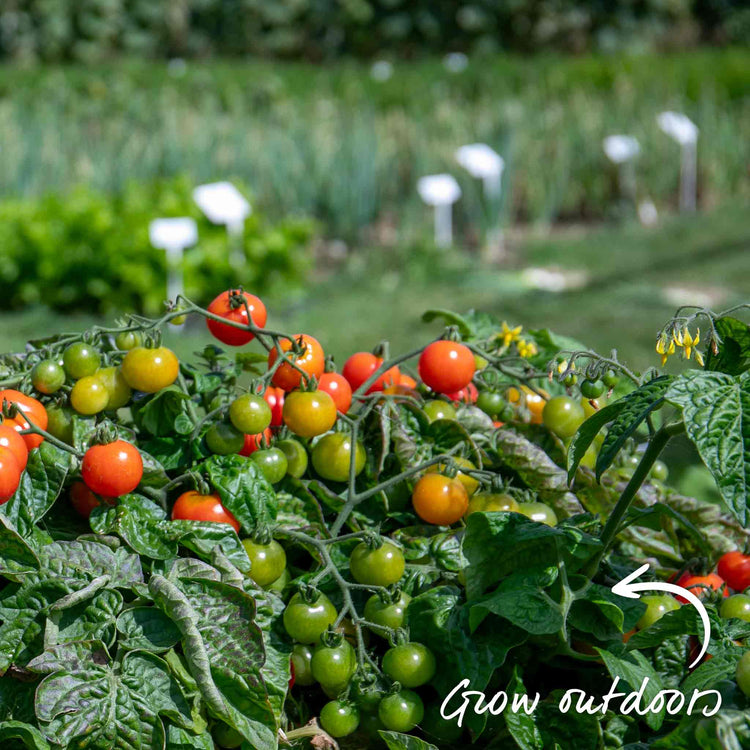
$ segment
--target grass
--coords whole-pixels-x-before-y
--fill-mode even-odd
[[[403,351],[439,332],[439,324],[421,324],[420,316],[427,308],[481,309],[528,328],[546,327],[578,338],[585,344],[604,352],[616,347],[624,361],[639,369],[658,363],[653,349],[655,334],[680,303],[694,301],[721,309],[750,298],[750,284],[747,280],[747,253],[750,247],[745,208],[729,206],[711,213],[665,219],[659,228],[647,229],[634,224],[553,233],[547,236],[510,239],[510,257],[503,268],[487,267],[465,252],[444,253],[418,246],[391,250],[375,248],[358,252],[342,265],[318,274],[301,298],[268,298],[269,325],[286,331],[314,333],[340,365],[353,350],[368,349],[387,337],[394,352]],[[86,315],[66,318],[37,309],[23,313],[3,315],[0,330],[0,351],[18,351],[27,339],[62,330],[79,330],[96,321]],[[585,286],[558,294],[529,288],[523,273],[524,267],[544,267],[588,274]],[[166,341],[184,357],[210,341],[203,325],[194,321],[182,332],[166,331]]]
[[[3,155],[0,196],[62,191],[81,181],[106,192],[120,189],[126,182],[182,173],[197,181],[238,177],[253,187],[253,203],[273,217],[301,212],[321,219],[328,233],[361,243],[363,228],[397,223],[401,233],[420,233],[431,218],[415,194],[418,175],[449,170],[459,179],[465,196],[456,207],[456,224],[466,238],[483,212],[479,186],[456,165],[453,155],[457,146],[477,140],[488,142],[506,158],[502,215],[545,226],[557,221],[608,217],[617,194],[616,173],[601,151],[602,137],[623,131],[639,137],[643,151],[637,167],[639,196],[650,196],[661,209],[675,204],[679,169],[678,147],[655,127],[655,114],[669,107],[687,112],[700,126],[699,175],[701,205],[708,207],[749,193],[746,165],[750,159],[750,67],[747,50],[706,50],[671,56],[601,57],[524,59],[500,56],[473,60],[465,72],[451,75],[436,59],[395,66],[394,76],[386,82],[373,81],[366,66],[344,62],[332,67],[258,62],[188,63],[184,77],[170,75],[166,64],[137,62],[87,68],[0,69],[0,146]]]

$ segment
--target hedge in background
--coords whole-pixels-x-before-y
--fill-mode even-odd
[[[243,243],[247,261],[241,272],[229,264],[229,247],[225,230],[202,219],[191,199],[191,183],[183,178],[143,185],[131,183],[121,192],[112,196],[81,187],[61,195],[49,195],[39,199],[4,200],[0,204],[0,308],[13,309],[39,303],[61,311],[77,310],[95,313],[126,309],[152,315],[162,313],[166,282],[166,253],[149,245],[148,224],[154,217],[193,216],[199,223],[199,245],[186,250],[184,268],[186,293],[190,297],[207,301],[214,290],[240,284],[260,290],[298,287],[304,281],[309,263],[308,247],[314,231],[314,223],[305,219],[288,219],[273,225],[255,213],[247,220]]]
[[[386,51],[408,55],[426,52],[515,50],[525,52],[552,49],[579,52],[588,49],[607,50],[658,45],[683,46],[700,40],[746,42],[750,36],[750,13],[744,0],[638,0],[558,2],[551,0],[442,0],[266,0],[5,0],[0,11],[0,55],[10,59],[77,60],[91,61],[117,54],[160,56],[246,55],[322,59],[343,54],[368,56]]]

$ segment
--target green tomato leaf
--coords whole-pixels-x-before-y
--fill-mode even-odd
[[[115,638],[115,623],[123,603],[122,595],[117,591],[110,589],[104,589],[97,592],[89,599],[63,610],[59,616],[55,617],[58,628],[57,643],[63,643],[87,640],[99,640],[108,645],[113,645]],[[60,606],[58,601],[55,606]]]
[[[182,469],[188,466],[190,457],[188,449],[184,441],[171,437],[160,437],[147,440],[139,443],[139,449],[147,453],[167,471],[172,471]]]
[[[0,513],[9,519],[21,536],[27,537],[32,533],[34,526],[49,510],[62,490],[63,484],[71,466],[72,456],[45,440],[38,448],[30,452],[27,466],[22,475],[20,486],[13,496],[7,502],[0,506]]]
[[[18,580],[18,574],[39,569],[39,560],[31,547],[16,530],[11,520],[5,516],[0,515],[0,574],[13,580]]]
[[[237,455],[220,456],[216,455],[208,458],[205,463],[211,484],[221,497],[222,504],[233,513],[247,533],[251,533],[260,525],[268,525],[277,517],[278,503],[275,492],[263,475],[261,470],[254,462]]]
[[[627,649],[646,649],[655,647],[669,638],[677,636],[703,634],[703,626],[697,610],[692,606],[684,606],[676,610],[667,612],[658,620],[648,627],[634,634],[627,643]]]
[[[35,727],[24,722],[14,721],[5,721],[0,723],[0,744],[3,747],[11,747],[12,740],[18,741],[25,748],[29,750],[50,750],[50,745],[40,731]]]
[[[680,688],[686,696],[696,690],[716,689],[717,684],[723,680],[734,680],[738,664],[743,652],[741,648],[730,651],[724,651],[715,655],[700,665],[685,678]]]
[[[555,690],[543,701],[538,704],[535,714],[535,719],[542,738],[542,746],[551,750],[567,750],[571,748],[578,750],[597,750],[601,747],[599,717],[584,713],[580,713],[574,710],[564,713],[559,710],[559,703],[564,694],[562,690]]]
[[[216,746],[210,733],[206,731],[196,734],[175,725],[169,725],[167,735],[167,747],[170,750],[215,750]]]
[[[543,741],[537,725],[535,715],[521,711],[517,712],[506,710],[503,714],[508,731],[520,750],[543,750]],[[518,665],[513,668],[513,674],[505,692],[509,695],[528,695],[521,677]]]
[[[180,416],[186,416],[186,402],[191,398],[177,386],[172,385],[147,398],[140,400],[132,408],[134,419],[138,427],[154,436],[172,436],[176,430],[174,425]]]
[[[388,750],[438,750],[437,747],[421,739],[408,735],[392,731],[379,730],[378,734],[385,744]]]
[[[695,445],[703,461],[713,475],[723,499],[729,509],[744,526],[750,519],[748,512],[750,476],[750,379],[748,372],[736,377],[723,373],[692,370],[683,374],[673,382],[666,396],[668,401],[681,409],[687,434]]]
[[[106,646],[100,641],[80,641],[52,646],[47,649],[27,665],[27,669],[38,674],[51,674],[62,671],[76,673],[86,671],[90,664],[105,666],[110,663],[110,657]]]
[[[692,541],[694,546],[707,557],[711,557],[713,553],[711,547],[704,534],[684,515],[674,508],[664,503],[658,503],[644,508],[630,507],[621,526],[621,530],[631,525],[646,527],[656,531],[662,531],[665,519],[676,521],[682,526]]]
[[[157,653],[166,651],[175,645],[180,639],[181,635],[179,630],[172,620],[158,608],[141,606],[125,610],[117,619],[116,626],[121,636],[118,641],[118,645],[128,650],[142,650]]]
[[[0,721],[17,721],[25,723],[36,723],[34,711],[34,701],[37,682],[19,680],[9,674],[0,677]]]
[[[190,550],[203,559],[211,560],[215,550],[221,550],[228,560],[241,571],[248,572],[250,568],[250,562],[243,546],[233,527],[228,524],[223,523],[178,520],[162,522],[159,526],[165,540],[175,541]]]
[[[568,473],[568,481],[572,482],[581,460],[592,443],[603,427],[617,417],[626,405],[623,399],[619,399],[599,409],[595,414],[584,421],[572,439],[568,447],[567,459]]]
[[[711,347],[707,348],[705,360],[705,370],[722,372],[732,375],[739,375],[750,369],[750,326],[734,318],[728,317],[723,317],[715,320],[715,329],[721,340],[718,346],[718,353],[714,354]]]
[[[602,474],[611,464],[625,443],[653,411],[661,407],[664,402],[666,393],[673,380],[671,376],[662,376],[652,380],[627,394],[618,401],[621,405],[615,418],[608,430],[598,455],[596,463],[596,475],[598,481]]]
[[[595,583],[586,589],[584,597],[576,599],[571,606],[568,619],[569,624],[582,632],[589,633],[599,640],[621,639],[623,633],[631,629],[645,610],[645,606],[637,600],[623,599],[612,594],[611,590]]]

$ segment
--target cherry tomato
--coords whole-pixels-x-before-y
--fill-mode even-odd
[[[548,401],[544,407],[542,414],[544,425],[560,438],[568,438],[574,435],[585,419],[584,409],[578,402],[567,396],[555,396]]]
[[[403,626],[407,607],[412,598],[406,592],[401,592],[397,600],[390,602],[384,602],[378,594],[374,594],[366,601],[364,612],[365,619],[371,623],[395,630]],[[379,631],[373,630],[377,635],[383,635]]]
[[[272,410],[264,398],[256,394],[246,393],[234,399],[229,408],[229,418],[233,426],[242,433],[253,435],[263,432],[271,424],[272,416]]]
[[[112,506],[116,502],[115,498],[99,496],[94,493],[83,482],[77,481],[71,485],[70,492],[70,497],[72,506],[81,517],[88,519],[93,509],[102,505],[107,505]]]
[[[0,504],[3,504],[10,499],[19,487],[21,480],[22,470],[18,461],[13,452],[8,448],[0,447]]]
[[[649,627],[663,617],[667,612],[677,610],[680,606],[678,602],[669,594],[661,595],[645,595],[641,597],[641,601],[647,605],[647,609],[638,621],[636,625],[637,629],[642,630]]]
[[[165,347],[151,349],[143,347],[136,347],[128,352],[123,359],[121,366],[122,375],[127,383],[132,389],[148,393],[155,393],[174,383],[179,373],[179,363],[177,358],[171,350]]]
[[[542,389],[532,390],[529,386],[521,385],[520,390],[514,387],[509,388],[506,394],[508,402],[515,406],[520,406],[522,399],[525,407],[528,411],[530,416],[530,420],[532,424],[542,424],[543,420],[542,415],[545,406],[550,395]]]
[[[431,422],[442,419],[455,421],[457,416],[456,409],[448,402],[440,400],[427,400],[422,408],[425,413]]]
[[[124,331],[117,334],[115,338],[115,344],[118,350],[124,351],[128,351],[138,346],[141,346],[143,342],[143,335],[138,331]]]
[[[296,435],[306,438],[311,438],[329,431],[333,426],[337,417],[337,411],[333,400],[328,393],[317,390],[315,391],[293,391],[286,396],[283,409],[283,416],[286,426]]]
[[[278,442],[275,446],[283,451],[287,459],[287,473],[294,478],[301,478],[304,474],[308,465],[308,455],[306,449],[299,441],[292,439],[286,439]]]
[[[174,503],[171,516],[172,520],[202,521],[229,524],[238,532],[240,531],[240,524],[231,512],[222,505],[219,495],[214,493],[205,495],[193,490],[182,493]]]
[[[99,369],[101,362],[101,355],[98,349],[84,342],[77,342],[68,346],[63,353],[63,364],[66,372],[73,380],[92,375]]]
[[[91,490],[97,494],[109,497],[117,497],[132,492],[139,484],[143,475],[143,462],[140,454],[135,446],[123,440],[117,440],[107,444],[91,446],[85,453],[81,467],[82,479]]]
[[[720,615],[724,618],[730,619],[735,618],[750,622],[750,596],[743,594],[736,594],[726,599],[721,603],[720,610]]]
[[[245,447],[245,436],[230,423],[222,421],[212,424],[207,431],[205,435],[206,444],[208,448],[213,454],[222,455],[228,455],[241,452]]]
[[[737,591],[743,591],[750,586],[750,555],[746,555],[739,551],[734,551],[723,554],[718,562],[717,571],[718,575],[724,579],[729,587]]]
[[[65,382],[66,376],[65,371],[57,361],[48,359],[40,362],[34,367],[31,373],[31,379],[33,387],[42,394],[51,394],[57,392]]]
[[[238,451],[239,455],[247,457],[253,455],[251,454],[260,449],[262,441],[265,440],[266,444],[269,444],[272,438],[272,433],[269,427],[265,431],[256,435],[244,435],[242,448]]]
[[[283,618],[284,627],[291,638],[302,643],[315,643],[330,625],[334,623],[337,617],[336,609],[325,594],[319,593],[313,602],[307,602],[300,593],[296,593],[291,598],[284,611]]]
[[[323,687],[342,689],[348,684],[356,669],[357,663],[355,652],[351,644],[345,638],[339,645],[332,647],[321,645],[316,646],[314,650],[311,664],[313,676]]]
[[[484,412],[494,420],[499,418],[508,403],[503,395],[496,391],[483,390],[479,393],[476,404],[478,408]]]
[[[405,373],[400,373],[398,378],[397,385],[399,385],[412,390],[416,389],[418,385],[417,381],[412,377]]]
[[[275,539],[266,544],[259,544],[250,539],[244,539],[242,542],[251,564],[249,576],[256,583],[262,587],[270,585],[280,577],[286,568],[286,554],[283,548]]]
[[[677,585],[689,590],[701,599],[710,590],[719,591],[724,585],[723,596],[728,598],[729,592],[722,577],[714,573],[710,573],[704,576],[694,574],[687,572],[677,580]],[[677,600],[681,603],[686,603],[686,599],[678,595]]]
[[[291,657],[291,662],[294,667],[296,684],[303,686],[309,686],[315,684],[316,681],[312,673],[312,664],[313,650],[308,644],[296,643],[293,647]]]
[[[56,438],[72,446],[74,440],[73,433],[73,414],[70,409],[51,405],[47,410],[48,422],[47,431]],[[10,425],[15,424],[11,421],[5,423]]]
[[[456,522],[465,515],[468,508],[469,500],[468,494],[462,483],[457,479],[451,478],[438,474],[427,473],[417,481],[412,494],[412,502],[415,511],[420,518],[428,523],[449,526]]]
[[[19,411],[18,416],[6,422],[19,432],[30,428],[29,421],[45,431],[49,423],[45,407],[37,400],[19,391],[11,389],[0,390],[0,407],[4,401],[16,405]],[[29,451],[41,444],[44,439],[41,435],[35,434],[21,435]]]
[[[20,470],[23,471],[26,467],[28,459],[28,449],[22,437],[14,428],[11,422],[5,422],[0,425],[0,447],[10,450],[18,462]]]
[[[582,396],[587,399],[595,399],[601,396],[604,392],[606,388],[602,380],[593,380],[585,379],[580,386],[580,391]]]
[[[440,393],[451,393],[466,388],[471,381],[476,369],[474,357],[470,349],[463,344],[451,341],[440,340],[429,344],[423,351],[419,358],[418,367],[419,376],[426,385],[434,391]]]
[[[360,717],[358,709],[351,702],[339,700],[334,700],[325,704],[321,710],[320,715],[320,722],[323,729],[331,736],[335,738],[339,738],[347,736],[356,731],[359,725]]]
[[[669,472],[668,468],[664,462],[658,460],[654,462],[650,471],[650,476],[654,479],[661,482],[665,482],[668,478]]]
[[[378,710],[378,716],[385,727],[392,731],[404,733],[410,731],[421,722],[424,716],[424,705],[418,694],[410,690],[402,690],[397,693],[387,695],[381,700]]]
[[[276,484],[283,479],[287,472],[287,460],[286,455],[282,450],[277,447],[272,447],[268,449],[254,451],[249,459],[258,465],[267,481],[272,484]]]
[[[266,388],[263,394],[263,398],[270,407],[272,415],[271,422],[271,426],[281,426],[283,423],[283,408],[285,393],[283,389],[272,386]]]
[[[112,367],[108,367],[99,370],[95,375],[105,386],[108,392],[109,396],[105,409],[109,411],[118,409],[124,406],[130,401],[132,394],[132,390],[125,379],[120,368]]]
[[[519,504],[514,498],[505,493],[481,493],[474,495],[470,500],[466,516],[476,512],[519,512]]]
[[[331,433],[322,436],[316,443],[312,450],[312,464],[316,472],[323,478],[331,481],[344,482],[349,481],[350,467],[352,456],[352,445],[351,436],[345,433]],[[365,466],[366,458],[365,448],[361,442],[357,441],[355,451],[355,459],[354,476],[359,475]]]
[[[407,642],[396,646],[388,650],[382,658],[382,667],[384,672],[403,686],[407,688],[412,688],[424,685],[434,677],[436,670],[436,661],[432,652],[423,644],[416,642]]]
[[[469,383],[466,387],[454,392],[445,394],[451,401],[456,402],[470,404],[475,404],[478,398],[478,391],[476,387],[473,383]]]
[[[348,358],[342,370],[342,374],[349,383],[353,392],[357,391],[376,371],[383,364],[383,359],[368,352],[357,352]],[[399,383],[401,376],[399,368],[395,366],[388,369],[377,378],[367,389],[366,393],[378,392]]]
[[[95,375],[81,377],[75,384],[70,394],[70,403],[74,410],[80,414],[85,415],[91,415],[99,413],[105,409],[109,400],[110,395],[103,381]]]
[[[479,481],[470,475],[459,470],[455,478],[463,485],[466,490],[468,495],[472,496],[479,486]],[[476,467],[470,460],[460,456],[455,456],[452,461],[458,466],[475,471]],[[440,463],[431,465],[426,471],[428,473],[445,473],[447,465]]]
[[[619,377],[614,371],[610,369],[605,372],[602,377],[602,381],[608,389],[612,389],[616,386],[619,381]]]
[[[338,373],[330,372],[321,375],[318,386],[320,390],[328,393],[332,398],[339,413],[346,414],[349,410],[352,399],[352,390],[350,385],[344,376]]]
[[[289,572],[288,568],[285,568],[281,575],[274,581],[266,587],[266,590],[276,592],[279,596],[283,596],[286,588],[292,579],[291,575]]]
[[[267,312],[264,304],[259,298],[251,294],[237,290],[229,290],[218,295],[209,305],[207,310],[211,313],[233,323],[238,323],[246,326],[251,321],[258,328],[265,326],[267,318]],[[233,346],[240,346],[248,343],[254,338],[254,334],[246,329],[232,326],[216,320],[207,318],[207,326],[212,335],[218,340],[225,344]]]
[[[549,526],[555,526],[558,521],[557,517],[553,509],[544,503],[534,502],[518,503],[518,512],[537,522],[545,524]]]
[[[738,686],[745,696],[750,697],[750,651],[746,651],[742,656],[738,662],[736,670],[735,677]]]
[[[601,396],[596,399],[591,399],[581,398],[579,402],[584,411],[585,420],[587,419],[596,413],[606,405],[606,396]]]
[[[352,552],[350,558],[350,571],[355,581],[362,584],[377,586],[388,586],[399,581],[403,575],[405,568],[405,559],[402,550],[389,542],[385,542],[379,547],[373,550],[366,542],[361,542]]]
[[[301,370],[310,378],[320,379],[325,369],[325,354],[321,345],[314,337],[304,334],[296,334],[292,337],[295,345],[301,349],[301,354],[291,356],[291,360],[295,363],[296,368],[287,361],[281,363],[272,376],[272,381],[274,385],[288,392],[300,386],[303,378]],[[290,352],[294,343],[288,339],[282,339],[278,342],[282,352]],[[273,367],[278,357],[278,353],[275,347],[269,352],[268,361],[269,370]]]

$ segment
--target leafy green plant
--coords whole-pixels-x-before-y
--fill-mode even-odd
[[[31,369],[38,360],[54,360],[83,337],[71,334],[28,343],[26,354],[4,356],[0,397],[4,418],[35,442],[19,488],[0,508],[0,737],[6,747],[178,748],[255,747],[328,742],[327,732],[358,748],[383,740],[389,748],[518,747],[724,747],[745,742],[750,708],[739,673],[750,623],[718,614],[721,592],[703,598],[712,625],[707,659],[691,672],[688,651],[702,627],[694,607],[674,605],[661,617],[642,620],[646,604],[614,594],[611,587],[648,557],[658,579],[694,566],[699,554],[709,565],[747,540],[746,395],[750,358],[750,329],[740,318],[747,306],[718,315],[702,309],[680,310],[657,338],[657,350],[705,364],[672,376],[633,372],[612,353],[606,358],[546,329],[527,332],[484,314],[432,310],[424,318],[447,323],[441,346],[429,348],[430,382],[437,386],[434,356],[446,349],[474,355],[475,371],[459,394],[428,393],[424,383],[400,379],[413,359],[426,374],[425,344],[396,357],[379,345],[380,364],[354,387],[352,405],[334,427],[366,451],[364,468],[352,450],[348,480],[326,480],[310,465],[271,484],[251,456],[212,451],[205,435],[227,419],[238,396],[297,374],[301,391],[325,402],[303,339],[224,316],[182,298],[158,320],[129,315],[115,328],[93,328],[82,338],[100,353],[102,368],[119,367],[138,343],[157,345],[161,325],[188,313],[253,335],[256,341],[231,356],[212,343],[153,393],[129,394],[126,407],[90,416],[72,414],[65,430],[49,417],[69,408],[71,378],[51,396],[32,390]],[[116,438],[136,446],[144,466],[136,489],[113,500],[93,498],[87,521],[71,512],[69,494],[74,483],[92,484],[84,467],[91,450]],[[728,511],[679,495],[665,484],[666,468],[654,465],[670,436],[683,432],[693,440],[720,488]],[[602,697],[615,680],[651,704],[662,690],[717,690],[724,708],[718,713],[657,708],[632,714],[613,701],[606,710],[562,709],[569,689]],[[448,483],[469,512],[451,527],[427,523],[420,505],[408,503],[415,485],[430,477]],[[526,699],[529,710],[481,711],[461,688]],[[262,589],[253,579],[253,559],[271,546],[286,564],[279,578]],[[219,523],[174,511],[176,497],[188,490],[223,513]],[[551,402],[577,405],[579,429],[569,444],[557,436],[569,431],[544,411]],[[295,423],[282,415],[264,439],[314,448],[319,438],[288,434]],[[470,386],[481,392],[503,393],[502,425],[474,404]],[[467,497],[472,484],[504,498],[506,510],[473,509]],[[14,404],[24,403],[18,389],[32,393],[46,406],[47,430]],[[430,419],[425,400],[455,401],[454,414]],[[579,383],[600,381],[609,390],[597,399],[582,397]],[[246,296],[230,292],[234,310],[246,309]],[[120,481],[114,467],[97,481]],[[704,345],[695,333],[699,319],[704,327]],[[385,372],[384,390],[370,390]],[[541,502],[551,511],[535,521]],[[121,371],[132,378],[132,359]]]

